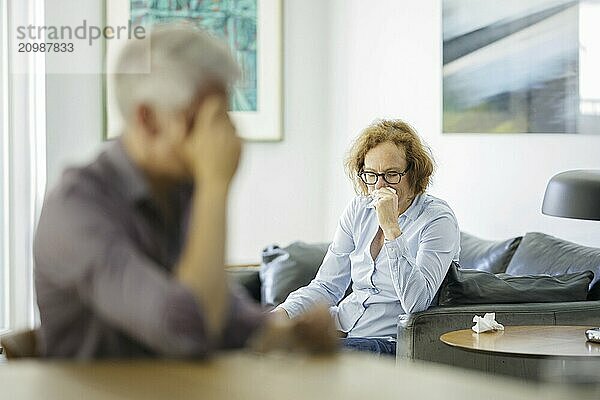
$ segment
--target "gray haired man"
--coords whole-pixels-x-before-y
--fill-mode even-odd
[[[122,51],[115,80],[117,100],[126,125],[121,137],[112,143],[90,165],[66,170],[57,186],[47,194],[34,243],[36,290],[41,319],[39,334],[40,351],[45,356],[84,358],[155,356],[174,357],[203,356],[218,348],[240,347],[259,331],[262,338],[291,337],[302,343],[297,332],[304,332],[304,344],[316,343],[321,350],[333,343],[328,316],[317,310],[309,324],[287,324],[265,315],[240,292],[229,285],[223,268],[226,236],[226,209],[230,182],[238,164],[242,144],[227,113],[228,97],[227,88],[237,75],[237,67],[223,46],[204,33],[181,25],[168,25],[151,32],[149,46],[133,41]],[[151,72],[138,73],[148,61]]]

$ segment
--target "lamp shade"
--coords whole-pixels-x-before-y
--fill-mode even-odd
[[[542,206],[542,213],[548,215],[569,218],[592,220],[600,220],[600,170],[573,170],[559,173],[551,178],[547,185]]]

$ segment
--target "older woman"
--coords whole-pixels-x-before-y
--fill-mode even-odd
[[[340,219],[335,235],[316,277],[309,285],[294,292],[276,309],[276,313],[294,318],[318,303],[328,304],[338,329],[347,334],[343,345],[358,350],[367,350],[382,354],[395,354],[397,320],[408,314],[425,310],[431,305],[452,261],[459,258],[459,228],[453,212],[446,202],[426,193],[434,167],[432,159],[413,128],[401,120],[383,120],[375,123],[365,129],[353,145],[346,161],[347,171],[358,194],[345,209]],[[342,299],[351,281],[353,293]]]

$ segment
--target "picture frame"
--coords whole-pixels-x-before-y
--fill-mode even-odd
[[[240,2],[255,6],[256,24],[254,29],[255,39],[254,53],[255,63],[240,66],[246,91],[249,86],[244,78],[253,75],[254,86],[250,88],[250,101],[236,104],[251,105],[245,109],[231,110],[230,114],[242,139],[250,141],[274,142],[283,140],[283,75],[282,71],[283,53],[283,36],[282,29],[283,9],[282,0],[168,0],[150,2],[146,0],[105,0],[104,5],[105,26],[134,26],[138,23],[144,22],[137,7],[157,4],[196,7],[201,6],[206,1],[206,6],[199,18],[200,13],[188,9],[190,17],[185,16],[185,10],[178,9],[174,13],[173,20],[182,19],[197,25],[213,34],[200,23],[207,14],[207,7],[217,10],[219,6],[232,8]],[[111,76],[120,51],[126,43],[126,40],[104,40],[103,60],[106,72],[103,76],[103,98],[104,140],[115,139],[121,132],[123,124],[114,96],[113,80]],[[232,108],[235,107],[236,89],[235,84],[232,93]],[[232,49],[233,56],[240,60],[239,55]]]
[[[595,134],[600,120],[600,81],[597,77],[600,55],[597,22],[600,17],[600,0],[539,0],[527,2],[491,2],[484,0],[442,0],[442,132],[451,134],[480,133],[505,134]]]

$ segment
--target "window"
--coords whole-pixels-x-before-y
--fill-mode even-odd
[[[11,2],[1,1],[0,6],[0,331],[30,328],[35,324],[35,315],[33,285],[33,266],[32,247],[34,227],[40,211],[44,190],[46,173],[45,140],[45,55],[33,53],[15,57],[16,37],[12,33],[17,25],[43,25],[44,2]],[[28,73],[12,73],[16,71]]]
[[[7,42],[7,34],[6,30],[7,26],[7,2],[2,2],[0,6],[0,117],[0,332],[7,328],[8,324],[7,317],[8,295],[7,277],[8,273],[7,264],[8,266],[8,222],[6,219],[8,204],[8,200],[6,187],[8,183],[8,163],[7,150],[8,118],[8,97]]]

